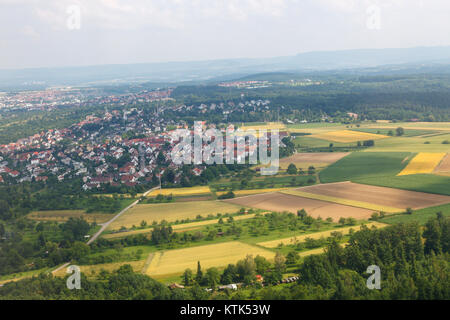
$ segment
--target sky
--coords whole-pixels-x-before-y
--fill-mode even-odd
[[[294,55],[303,52],[371,48],[401,48],[423,46],[450,46],[450,1],[446,0],[0,0],[0,69],[135,63],[269,57]]]

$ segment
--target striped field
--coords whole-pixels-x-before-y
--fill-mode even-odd
[[[319,200],[355,207],[367,209],[375,211],[383,211],[389,213],[401,212],[403,209],[387,206],[379,205],[361,201],[340,198],[329,196],[305,192],[298,190],[289,190],[281,191],[281,193],[297,196],[305,198]]]

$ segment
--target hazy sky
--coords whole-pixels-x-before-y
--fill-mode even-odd
[[[203,60],[226,58],[261,57],[292,55],[305,51],[397,47],[432,46],[450,45],[450,1],[445,0],[126,0],[0,0],[0,68],[16,68],[148,62]]]

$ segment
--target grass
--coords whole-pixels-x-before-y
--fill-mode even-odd
[[[437,212],[441,212],[446,217],[450,217],[450,204],[444,204],[446,205],[441,205],[413,211],[413,214],[400,214],[388,216],[379,220],[380,222],[389,224],[404,223],[416,222],[421,225],[425,225],[428,220],[435,217]]]
[[[330,165],[319,173],[319,175],[321,182],[326,183],[344,181],[351,181],[360,182],[370,178],[374,178],[391,177],[396,175],[406,166],[406,162],[402,161],[411,154],[410,153],[402,152],[387,152],[383,153],[379,152],[355,152]]]
[[[383,211],[389,213],[401,212],[403,209],[386,206],[369,203],[361,201],[352,200],[339,198],[335,197],[304,192],[297,190],[286,190],[281,192],[287,194],[306,198],[319,200],[355,207],[363,208],[375,211]]]
[[[192,201],[190,202],[182,202],[153,204],[139,204],[134,207],[125,213],[112,223],[111,224],[108,229],[111,230],[119,229],[123,226],[129,228],[140,225],[141,221],[146,221],[148,225],[155,221],[159,222],[165,220],[168,222],[174,222],[177,220],[188,219],[194,219],[199,215],[205,217],[210,214],[225,213],[235,213],[242,207],[231,204],[218,201]]]
[[[319,239],[323,237],[325,238],[330,237],[333,232],[339,232],[345,235],[349,233],[351,228],[356,231],[355,229],[360,226],[353,226],[349,227],[339,228],[318,232],[307,234],[303,234],[291,237],[258,243],[258,245],[268,248],[276,248],[279,244],[288,245],[292,245],[301,242],[305,241],[306,238]],[[374,226],[378,228],[386,227],[386,224],[376,222],[372,222],[365,225],[370,228]]]
[[[151,276],[155,275],[172,274],[181,273],[188,268],[195,271],[197,267],[197,262],[200,261],[201,266],[204,270],[211,267],[216,267],[225,266],[230,263],[235,263],[239,260],[244,258],[249,254],[254,256],[258,255],[263,256],[268,259],[273,259],[276,253],[259,247],[236,241],[229,242],[200,246],[196,247],[156,252],[153,256],[148,268],[145,273]]]
[[[426,153],[422,152],[417,154],[413,159],[409,161],[408,165],[398,174],[399,176],[403,175],[407,175],[423,173],[432,173],[439,164],[446,154],[447,153]]]

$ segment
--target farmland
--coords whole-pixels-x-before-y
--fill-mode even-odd
[[[439,165],[435,168],[434,173],[438,174],[449,175],[450,175],[450,153],[447,153],[445,157],[444,157]]]
[[[421,225],[425,225],[427,221],[431,218],[435,218],[437,213],[440,212],[445,217],[450,217],[450,204],[435,206],[418,210],[414,210],[412,214],[405,214],[407,213],[392,215],[393,216],[388,216],[380,220],[383,223],[391,224],[404,223],[416,222]]]
[[[336,142],[346,143],[350,142],[354,142],[366,140],[374,140],[383,139],[388,137],[383,135],[364,132],[360,132],[348,130],[340,130],[338,131],[333,131],[320,133],[311,135],[311,137]]]
[[[343,234],[343,235],[347,235],[352,228],[355,232],[359,230],[359,226],[353,226],[349,227],[340,228],[319,232],[308,234],[302,234],[297,236],[286,238],[268,241],[258,243],[258,245],[268,248],[277,248],[280,244],[287,245],[292,245],[301,242],[306,241],[304,240],[308,238],[315,239],[319,239],[323,237],[326,238],[332,236],[332,232],[339,232]],[[375,227],[380,228],[387,226],[385,224],[376,222],[372,222],[365,225],[369,228]]]
[[[398,212],[403,210],[408,207],[416,209],[439,205],[441,204],[450,203],[450,197],[441,195],[408,191],[399,189],[359,184],[348,182],[323,184],[295,189],[291,191],[283,191],[283,192],[304,197],[323,196],[325,198],[315,198],[320,200],[324,200],[329,197],[328,201],[344,204],[358,206],[376,211],[393,212]],[[345,199],[351,202],[341,201]]]
[[[290,163],[294,164],[299,168],[307,168],[312,165],[316,168],[326,167],[326,166],[335,162],[348,155],[348,152],[321,152],[319,153],[297,153],[289,157],[280,159],[279,163],[281,168],[282,169],[286,169]]]
[[[378,205],[370,203],[357,200],[352,200],[334,197],[331,196],[312,193],[305,192],[298,189],[296,190],[292,190],[284,191],[283,193],[300,197],[304,198],[313,199],[334,203],[354,207],[362,208],[374,211],[381,211],[391,213],[396,212],[400,212],[402,209],[387,206],[383,205]]]
[[[391,177],[396,175],[408,164],[403,160],[409,156],[410,156],[410,153],[402,152],[355,152],[341,159],[319,173],[321,182],[355,181],[363,181],[368,178],[374,177],[379,179],[382,177]]]
[[[123,226],[130,229],[133,225],[138,226],[143,220],[150,224],[154,221],[160,222],[164,220],[168,222],[175,222],[176,220],[189,219],[194,219],[199,215],[206,217],[209,214],[215,215],[218,213],[234,213],[238,211],[240,207],[230,204],[217,201],[193,201],[189,202],[151,204],[141,204],[137,205],[118,218],[109,226],[109,230],[114,230],[119,229]]]
[[[88,214],[83,211],[85,210],[50,210],[48,211],[34,211],[27,215],[27,218],[37,221],[47,221],[64,222],[71,218],[82,218],[90,223],[94,222],[98,223],[102,223],[108,221],[114,216],[110,214],[90,213]]]
[[[421,152],[414,157],[402,171],[398,174],[399,176],[406,175],[425,173],[432,173],[439,164],[446,154],[444,153],[427,153]]]
[[[267,194],[255,195],[226,200],[224,202],[237,204],[243,206],[278,212],[290,212],[295,213],[299,210],[303,209],[310,215],[314,217],[331,218],[336,221],[342,217],[346,218],[351,217],[359,219],[365,219],[370,217],[374,210],[371,210],[338,204],[319,200],[311,199],[280,193],[269,193]]]
[[[178,188],[157,189],[147,195],[149,197],[154,197],[160,194],[165,196],[172,195],[176,197],[177,196],[184,196],[211,194],[211,191],[208,186],[197,186],[199,187],[179,188]]]
[[[145,273],[151,276],[158,276],[170,274],[180,274],[186,269],[196,270],[198,261],[200,261],[202,268],[207,268],[216,266],[225,266],[230,263],[235,263],[239,260],[245,258],[246,255],[250,254],[254,256],[259,255],[269,259],[273,259],[275,253],[271,251],[263,249],[259,247],[235,241],[222,243],[175,250],[161,251],[157,252],[153,255],[150,263]]]

